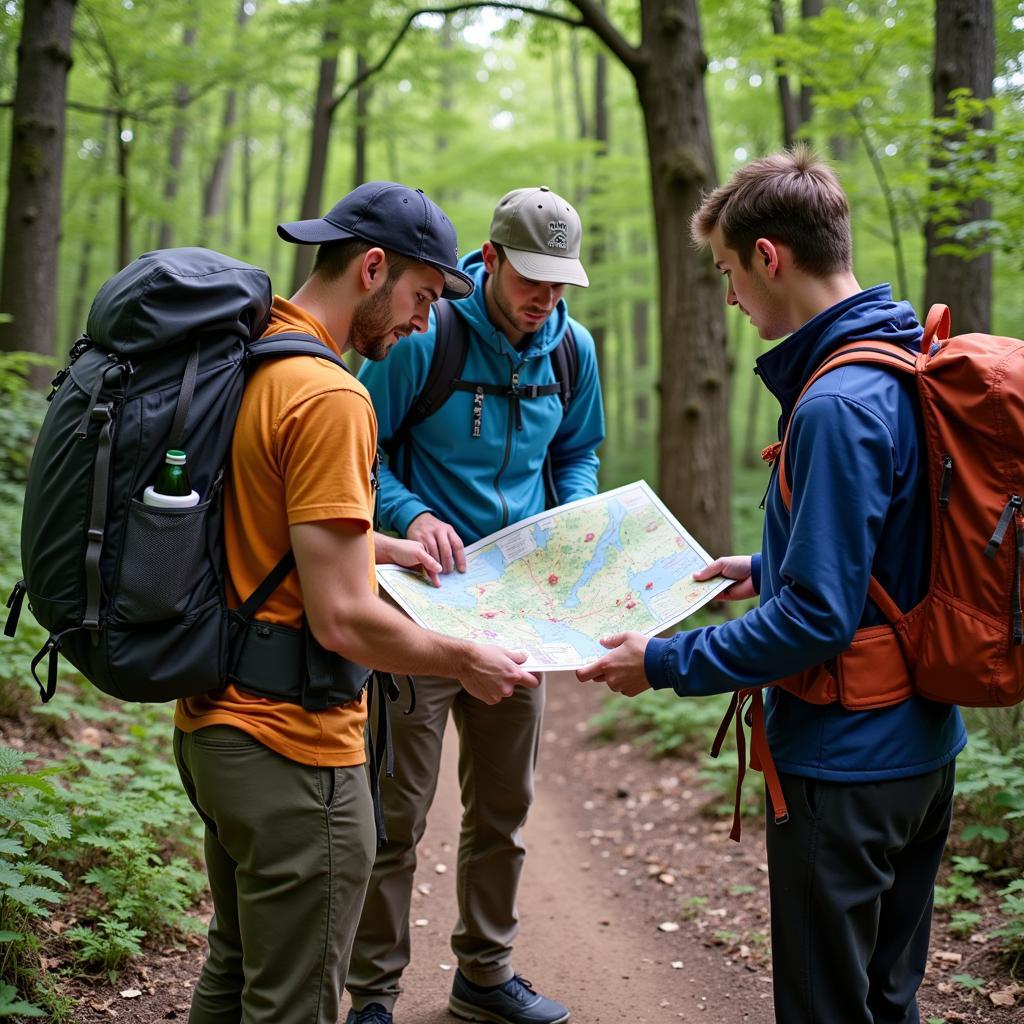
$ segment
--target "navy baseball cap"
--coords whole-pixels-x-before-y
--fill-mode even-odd
[[[277,225],[277,232],[282,239],[299,244],[319,244],[358,238],[428,264],[438,270],[444,277],[443,298],[458,299],[469,296],[474,288],[473,280],[456,268],[458,257],[456,231],[444,212],[421,191],[395,183],[382,181],[363,183],[343,198],[324,217]]]

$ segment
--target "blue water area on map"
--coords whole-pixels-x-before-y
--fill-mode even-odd
[[[626,515],[626,510],[618,500],[611,500],[606,507],[610,521],[595,545],[593,554],[564,602],[564,607],[571,608],[580,606],[579,592],[606,564],[608,551],[612,546],[621,547],[620,529]]]
[[[478,556],[471,561],[465,573],[452,572],[441,576],[441,592],[444,596],[445,603],[454,608],[472,610],[478,606],[478,597],[472,591],[475,587],[499,580],[505,568],[505,561],[499,550],[495,548]]]
[[[546,548],[551,536],[550,531],[544,528],[542,524],[539,522],[532,527],[532,536],[538,548],[542,550]]]
[[[565,644],[570,644],[578,651],[582,658],[598,657],[606,653],[605,649],[593,638],[562,623],[553,623],[546,619],[527,618],[526,622],[535,631],[542,642]]]
[[[670,589],[682,579],[688,577],[703,564],[696,553],[688,548],[684,550],[679,550],[657,561],[653,566],[638,573],[630,575],[629,580],[632,592],[642,600],[652,615],[657,616],[650,607],[652,599]],[[648,583],[653,584],[650,590],[646,588]]]

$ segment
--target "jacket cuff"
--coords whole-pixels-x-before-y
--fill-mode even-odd
[[[761,580],[762,558],[761,553],[752,554],[751,563],[751,576],[753,587],[756,593],[760,595],[761,589]]]
[[[671,640],[667,639],[652,638],[648,642],[644,655],[644,672],[648,681],[653,689],[671,688],[672,684],[669,674],[663,670],[664,658]]]
[[[425,512],[434,512],[431,508],[415,497],[411,497],[399,505],[393,512],[390,518],[393,526],[402,538],[406,538],[409,526],[415,518]]]

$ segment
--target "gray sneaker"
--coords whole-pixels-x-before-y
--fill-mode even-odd
[[[500,985],[491,987],[482,987],[469,982],[457,969],[449,1002],[449,1008],[454,1015],[466,1020],[494,1024],[565,1024],[570,1018],[570,1011],[561,1004],[537,993],[530,982],[517,975]]]
[[[378,1003],[371,1003],[358,1010],[354,1008],[350,1009],[347,1015],[345,1024],[393,1024],[393,1014],[382,1005]]]

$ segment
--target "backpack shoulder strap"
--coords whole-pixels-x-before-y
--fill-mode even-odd
[[[456,313],[451,302],[441,298],[435,304],[435,342],[430,365],[423,387],[413,402],[399,426],[382,446],[391,455],[400,447],[415,426],[427,419],[441,408],[452,394],[454,381],[460,377],[468,355],[470,339],[468,326],[460,315]]]
[[[790,427],[797,408],[811,386],[827,373],[835,369],[852,364],[871,364],[883,366],[901,373],[912,374],[917,373],[917,359],[901,346],[890,342],[872,340],[853,342],[839,347],[822,362],[808,380],[794,405],[778,454],[778,475],[780,494],[786,510],[790,510],[792,493],[785,467],[785,458]]]
[[[343,359],[312,335],[301,332],[282,332],[251,342],[247,348],[247,359],[251,361],[260,361],[265,359],[304,355],[326,359],[350,373],[352,372]]]
[[[780,494],[786,510],[790,512],[792,493],[785,467],[785,458],[790,426],[797,407],[811,386],[825,374],[843,366],[854,364],[869,364],[878,365],[907,374],[917,374],[918,360],[901,346],[890,342],[870,340],[849,343],[835,350],[813,373],[797,399],[778,453],[778,478]],[[869,580],[868,594],[890,623],[895,623],[903,614],[891,597],[872,574]]]
[[[579,370],[579,360],[578,347],[571,326],[567,326],[565,334],[551,354],[552,367],[555,375],[555,380],[562,386],[559,394],[564,414],[575,391]]]

